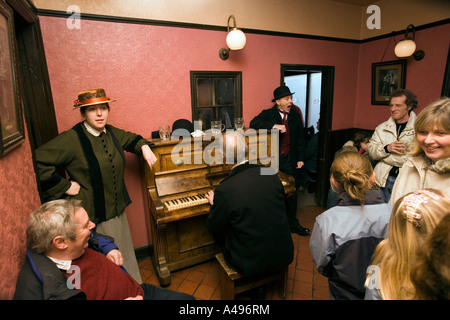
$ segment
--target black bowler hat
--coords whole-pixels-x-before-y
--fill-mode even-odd
[[[186,119],[178,119],[173,123],[172,128],[172,136],[177,137],[191,137],[190,133],[194,132],[194,126],[192,122]]]
[[[289,88],[286,86],[280,86],[274,90],[274,99],[271,101],[273,102],[276,100],[289,95],[293,95],[295,93],[291,93]]]

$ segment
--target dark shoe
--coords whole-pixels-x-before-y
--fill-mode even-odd
[[[300,225],[299,226],[300,229],[305,231],[305,232],[309,233],[311,231],[307,228],[303,227]]]
[[[296,227],[299,228],[301,230],[306,231],[304,232],[309,232],[311,231],[307,228],[301,226],[297,220]]]
[[[309,235],[310,230],[307,228],[302,227],[300,226],[296,226],[298,227],[291,228],[291,233],[296,233],[301,236],[305,236]]]

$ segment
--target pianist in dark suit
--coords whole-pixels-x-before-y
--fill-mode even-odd
[[[280,86],[274,90],[274,99],[271,101],[275,103],[273,107],[262,111],[261,113],[251,120],[250,127],[254,129],[274,129],[279,130],[279,170],[297,179],[298,174],[296,170],[301,168],[304,164],[305,156],[305,142],[302,118],[298,112],[290,112],[293,104],[292,94],[287,86]],[[286,199],[287,214],[292,232],[304,236],[309,234],[309,229],[305,228],[300,225],[296,216],[297,212],[297,198],[296,193]]]
[[[272,175],[261,174],[261,166],[249,163],[245,160],[238,163],[235,157],[236,164],[232,169],[230,175],[216,187],[215,192],[210,191],[207,197],[212,206],[208,217],[207,224],[208,229],[221,249],[227,264],[236,271],[244,275],[262,274],[276,271],[290,264],[293,258],[293,244],[284,204],[284,189],[278,176],[274,171]],[[227,132],[222,138],[227,150],[245,150],[245,139],[239,132]],[[236,156],[240,152],[233,152]]]

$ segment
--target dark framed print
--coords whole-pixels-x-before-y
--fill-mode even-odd
[[[24,133],[22,109],[19,91],[18,74],[18,65],[14,32],[13,14],[12,9],[8,6],[4,0],[0,0],[0,120],[1,124],[0,139],[0,154],[3,155],[24,141]]]
[[[441,93],[441,97],[450,97],[450,45],[449,43],[449,48],[447,58],[446,66],[444,76],[443,84]]]
[[[372,104],[384,105],[388,105],[391,92],[401,88],[405,88],[406,66],[406,59],[391,61],[387,62],[373,63],[372,66]]]

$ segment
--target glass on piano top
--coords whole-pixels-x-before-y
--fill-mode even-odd
[[[238,117],[234,119],[235,129],[238,130],[243,130],[244,128],[244,122],[243,118],[239,117]]]
[[[164,125],[159,127],[159,133],[161,140],[170,140],[170,125]]]

